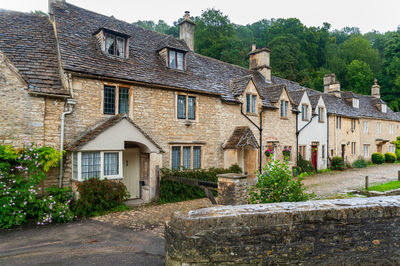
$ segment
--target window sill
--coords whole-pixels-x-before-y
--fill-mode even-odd
[[[307,122],[310,120],[308,119],[302,119],[302,121]]]
[[[289,118],[287,117],[282,117],[281,115],[280,119],[285,120],[289,120]]]
[[[254,116],[258,117],[258,114],[256,113],[250,112],[246,112],[246,115],[250,116]]]

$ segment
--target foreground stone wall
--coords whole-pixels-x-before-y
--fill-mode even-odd
[[[254,264],[304,264],[308,265],[319,264],[350,264],[390,264],[394,265],[400,263],[399,239],[400,235],[400,196],[386,197],[312,201],[308,202],[230,206],[209,208],[186,212],[176,212],[166,226],[165,232],[166,242],[166,265],[235,264],[241,265]]]

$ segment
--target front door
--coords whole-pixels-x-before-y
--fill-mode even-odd
[[[341,152],[341,156],[343,161],[345,160],[345,146],[347,145],[343,144],[342,144],[341,148],[342,148]]]
[[[377,146],[377,152],[382,153],[382,146],[383,145],[379,144]]]
[[[258,150],[254,149],[249,149],[245,148],[244,151],[244,172],[247,172],[249,178],[254,178],[256,177],[255,172],[257,169],[257,154]]]
[[[123,182],[127,188],[130,194],[130,198],[134,199],[135,198],[140,198],[140,152],[139,148],[127,148],[123,153],[123,175],[124,177]]]
[[[318,146],[314,145],[312,145],[311,148],[311,156],[312,164],[314,167],[315,171],[317,171],[318,155]]]

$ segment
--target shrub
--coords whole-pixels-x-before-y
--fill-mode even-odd
[[[373,163],[376,164],[383,164],[385,160],[385,156],[381,153],[377,152],[375,153],[373,153],[371,158]]]
[[[299,154],[298,164],[299,172],[300,173],[306,173],[310,174],[315,172],[315,169],[313,165],[312,166],[312,162],[307,160],[303,159],[301,155]]]
[[[262,173],[258,173],[258,181],[256,185],[251,187],[249,191],[249,202],[253,204],[261,203],[305,201],[315,196],[304,192],[305,188],[302,183],[302,178],[300,175],[296,181],[292,176],[286,161],[282,163],[279,160],[277,161],[268,162],[264,167]]]
[[[393,163],[395,162],[397,158],[396,154],[388,152],[389,153],[385,153],[385,162],[389,163]]]
[[[124,201],[129,198],[129,193],[126,187],[122,182],[118,181],[106,180],[108,179],[101,180],[98,178],[91,178],[82,182],[77,185],[79,194],[78,200],[74,201],[73,208],[75,215],[80,217],[85,216],[96,216],[104,213],[122,205],[124,205]]]
[[[47,193],[40,193],[38,186],[45,177],[46,172],[52,167],[56,166],[61,156],[59,152],[52,148],[25,141],[23,148],[15,149],[11,146],[0,145],[0,186],[1,190],[0,195],[0,227],[5,228],[20,225],[29,221],[33,221],[39,224],[44,224],[52,222],[64,222],[73,220],[73,215],[70,209],[70,189],[60,189],[54,188],[47,190]]]
[[[395,144],[396,148],[395,149],[395,154],[397,158],[400,158],[400,137],[397,137],[396,141],[391,142],[394,144]]]
[[[204,190],[197,187],[168,180],[161,178],[160,183],[160,202],[175,202],[206,197]],[[217,174],[232,173],[240,173],[243,171],[236,163],[227,169],[219,168],[202,169],[194,170],[171,170],[166,168],[162,168],[161,171],[162,176],[172,176],[188,178],[214,182],[218,181]]]
[[[345,166],[343,161],[342,158],[343,157],[336,156],[332,158],[330,168],[333,170],[344,170]]]
[[[368,164],[369,163],[364,160],[364,159],[360,157],[360,158],[353,162],[352,165],[353,168],[365,168]]]

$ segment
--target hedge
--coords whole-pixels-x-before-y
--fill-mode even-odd
[[[333,170],[344,170],[345,167],[344,164],[342,157],[336,156],[332,158],[330,168]]]
[[[389,163],[393,163],[395,162],[397,158],[396,154],[388,152],[389,153],[385,153],[385,162]]]
[[[371,158],[373,163],[376,164],[383,164],[385,161],[385,157],[382,153],[376,152],[377,153],[373,153]]]

